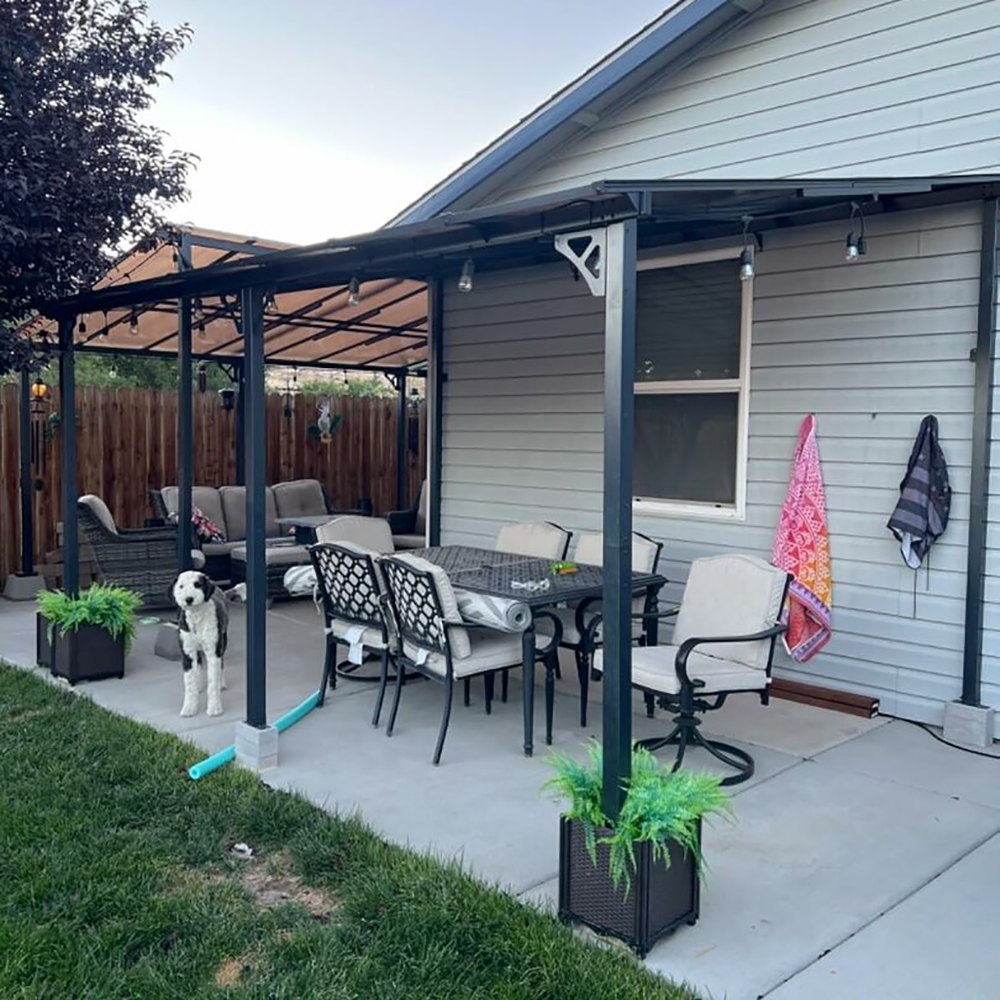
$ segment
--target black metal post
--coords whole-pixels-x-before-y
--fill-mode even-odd
[[[178,563],[180,570],[190,570],[192,561],[193,533],[192,519],[193,457],[193,382],[192,359],[192,304],[190,298],[181,298],[178,305],[178,357],[179,361],[178,428]]]
[[[401,511],[409,506],[407,475],[408,458],[407,447],[408,408],[407,389],[407,376],[406,369],[401,369],[397,376],[398,384],[398,394],[396,456],[396,508]]]
[[[604,667],[603,696],[603,809],[611,821],[617,817],[624,797],[623,784],[629,778],[631,766],[631,569],[633,410],[633,385],[635,364],[636,268],[637,223],[633,219],[610,225],[606,231],[605,274],[605,376],[603,522],[603,652]]]
[[[973,411],[969,530],[968,534],[962,696],[962,704],[976,706],[980,705],[981,689],[983,624],[983,604],[985,584],[988,500],[991,447],[992,404],[997,292],[997,244],[998,200],[994,197],[983,201],[979,294]]]
[[[443,285],[441,279],[433,279],[428,284],[428,345],[429,349],[427,407],[429,430],[428,444],[429,480],[428,529],[430,546],[440,545],[441,531],[441,493],[443,425],[443,384],[445,379],[443,357]]]
[[[245,451],[246,447],[245,424],[245,368],[242,360],[238,360],[234,362],[237,386],[235,413],[236,471],[236,485],[246,485],[246,472]]]
[[[64,562],[63,589],[68,595],[75,596],[79,594],[79,558],[77,502],[78,498],[77,471],[74,333],[75,317],[67,317],[59,320],[59,337],[60,357],[59,361],[60,417],[59,433],[62,451],[63,558]]]
[[[21,534],[21,574],[30,577],[34,572],[33,494],[31,439],[31,375],[26,367],[20,373],[20,392],[19,435]]]
[[[265,422],[265,362],[263,328],[263,290],[250,286],[241,291],[241,309],[244,347],[246,410],[246,554],[247,600],[246,619],[247,723],[258,728],[266,727],[266,615],[267,587],[265,541],[266,537],[265,472],[266,451]]]

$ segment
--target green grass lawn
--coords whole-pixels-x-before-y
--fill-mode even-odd
[[[628,954],[585,944],[554,920],[464,875],[460,869],[385,843],[356,819],[332,817],[297,797],[269,789],[253,776],[230,767],[194,784],[185,768],[204,755],[187,743],[106,711],[0,664],[0,999],[5,1000],[139,1000],[216,997],[276,1000],[314,998],[552,1000],[640,998],[692,1000],[695,995],[646,973]],[[239,840],[254,847],[253,860],[239,860],[230,849]]]

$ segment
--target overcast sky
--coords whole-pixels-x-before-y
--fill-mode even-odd
[[[202,159],[190,181],[192,198],[172,213],[175,222],[294,242],[309,242],[375,228],[668,6],[667,0],[493,0],[156,0],[150,0],[151,15],[163,24],[190,23],[196,33],[191,44],[169,67],[174,79],[161,86],[152,120],[171,134],[173,146],[196,153]]]

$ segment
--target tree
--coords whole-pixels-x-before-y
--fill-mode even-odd
[[[165,207],[186,197],[185,179],[193,156],[165,149],[163,132],[138,120],[153,101],[152,91],[166,74],[164,64],[181,50],[192,35],[188,24],[169,31],[149,19],[145,3],[134,0],[0,0],[0,375],[31,362],[30,344],[15,329],[37,303],[74,293],[93,283],[107,268],[116,248],[148,238],[162,225]]]

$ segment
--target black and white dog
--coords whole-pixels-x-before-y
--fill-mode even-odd
[[[207,685],[207,716],[217,716],[223,713],[221,691],[225,687],[223,677],[223,658],[226,650],[229,615],[225,597],[203,572],[187,571],[179,575],[173,586],[173,599],[179,609],[179,633],[184,675],[184,699],[180,714],[185,717],[197,714],[200,691]]]

